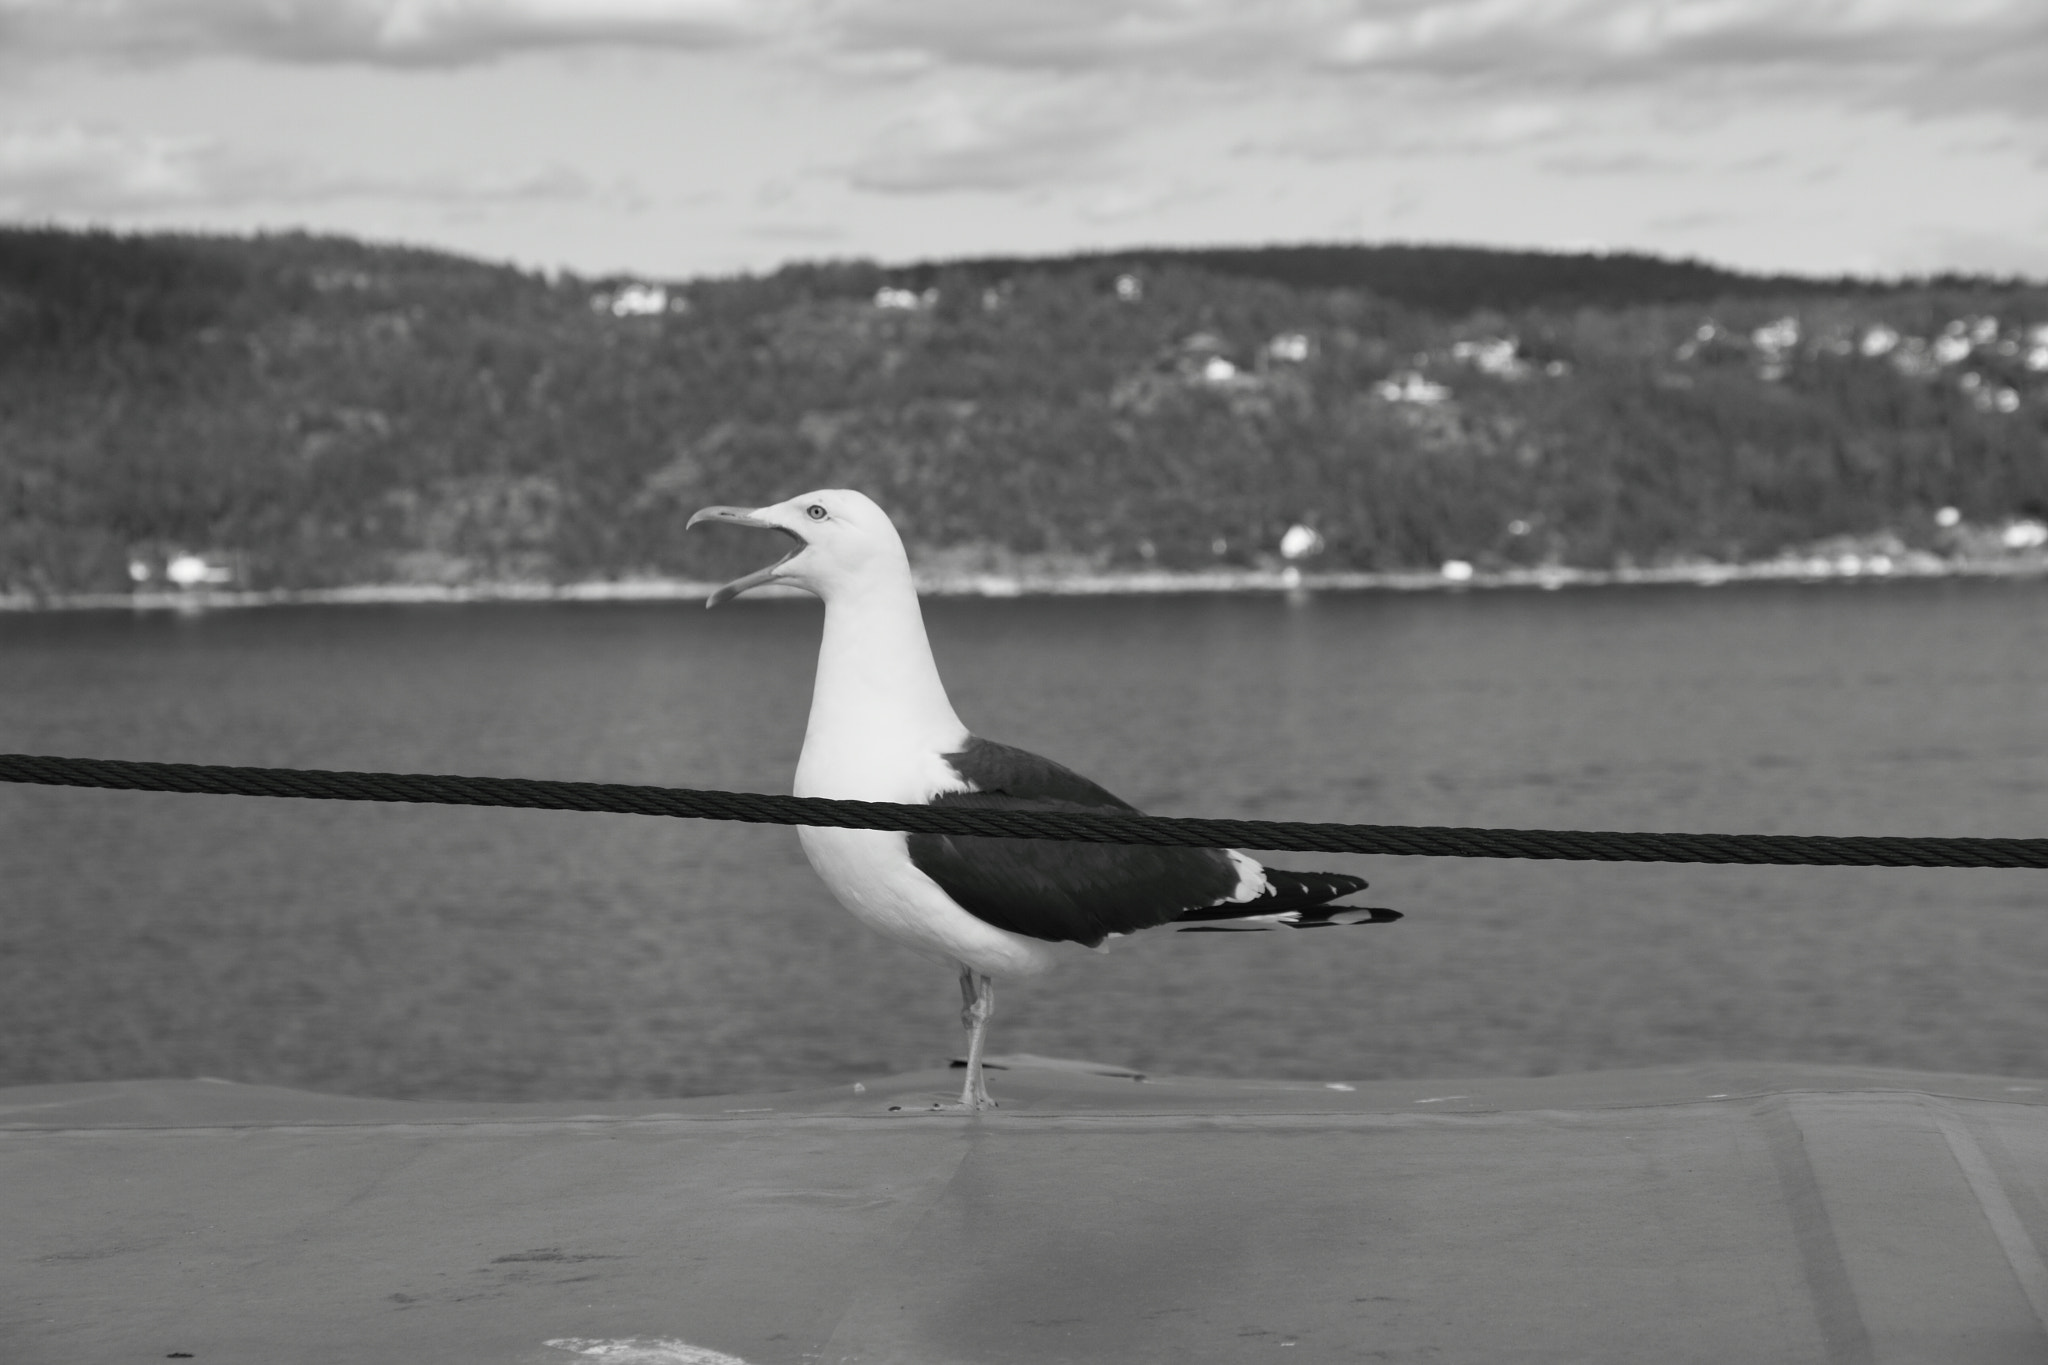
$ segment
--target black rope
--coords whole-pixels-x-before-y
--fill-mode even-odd
[[[513,807],[948,834],[1095,842],[1387,855],[1786,865],[2048,868],[2048,839],[1856,837],[1502,829],[1172,818],[1113,812],[1096,813],[896,804],[608,783],[137,762],[0,753],[0,781],[186,793]]]

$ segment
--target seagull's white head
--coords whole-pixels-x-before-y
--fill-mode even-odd
[[[827,489],[805,493],[777,504],[751,509],[714,505],[692,515],[685,529],[703,522],[717,522],[780,531],[797,543],[781,560],[719,587],[706,602],[713,607],[755,587],[774,582],[800,588],[828,601],[838,592],[883,577],[909,582],[908,558],[899,535],[885,512],[862,492],[844,489]]]

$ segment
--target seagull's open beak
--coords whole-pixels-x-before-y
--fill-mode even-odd
[[[755,510],[724,506],[712,506],[696,511],[686,524],[686,530],[702,522],[720,522],[747,527],[774,530],[795,541],[794,547],[776,562],[725,584],[712,593],[706,601],[707,608],[714,607],[753,588],[777,580],[782,567],[808,546],[802,537],[781,524],[764,518]]]

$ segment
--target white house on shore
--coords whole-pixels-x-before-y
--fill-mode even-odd
[[[1375,385],[1373,391],[1382,401],[1428,406],[1439,405],[1451,398],[1451,389],[1446,385],[1429,379],[1418,372],[1410,370],[1395,374]]]
[[[665,285],[643,282],[626,282],[612,289],[601,290],[591,295],[590,304],[593,311],[619,318],[652,316],[688,312],[688,300],[679,293],[672,293]]]
[[[232,584],[238,578],[234,567],[217,556],[213,558],[188,552],[173,552],[159,559],[141,554],[132,554],[127,567],[130,580],[138,588],[146,587],[160,576],[164,582],[181,591]]]

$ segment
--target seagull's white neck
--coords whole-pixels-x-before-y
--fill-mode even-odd
[[[797,795],[912,802],[924,801],[945,777],[930,756],[959,750],[968,734],[950,704],[931,652],[914,587],[906,565],[879,566],[861,582],[837,584],[828,594],[811,711],[794,787]]]

